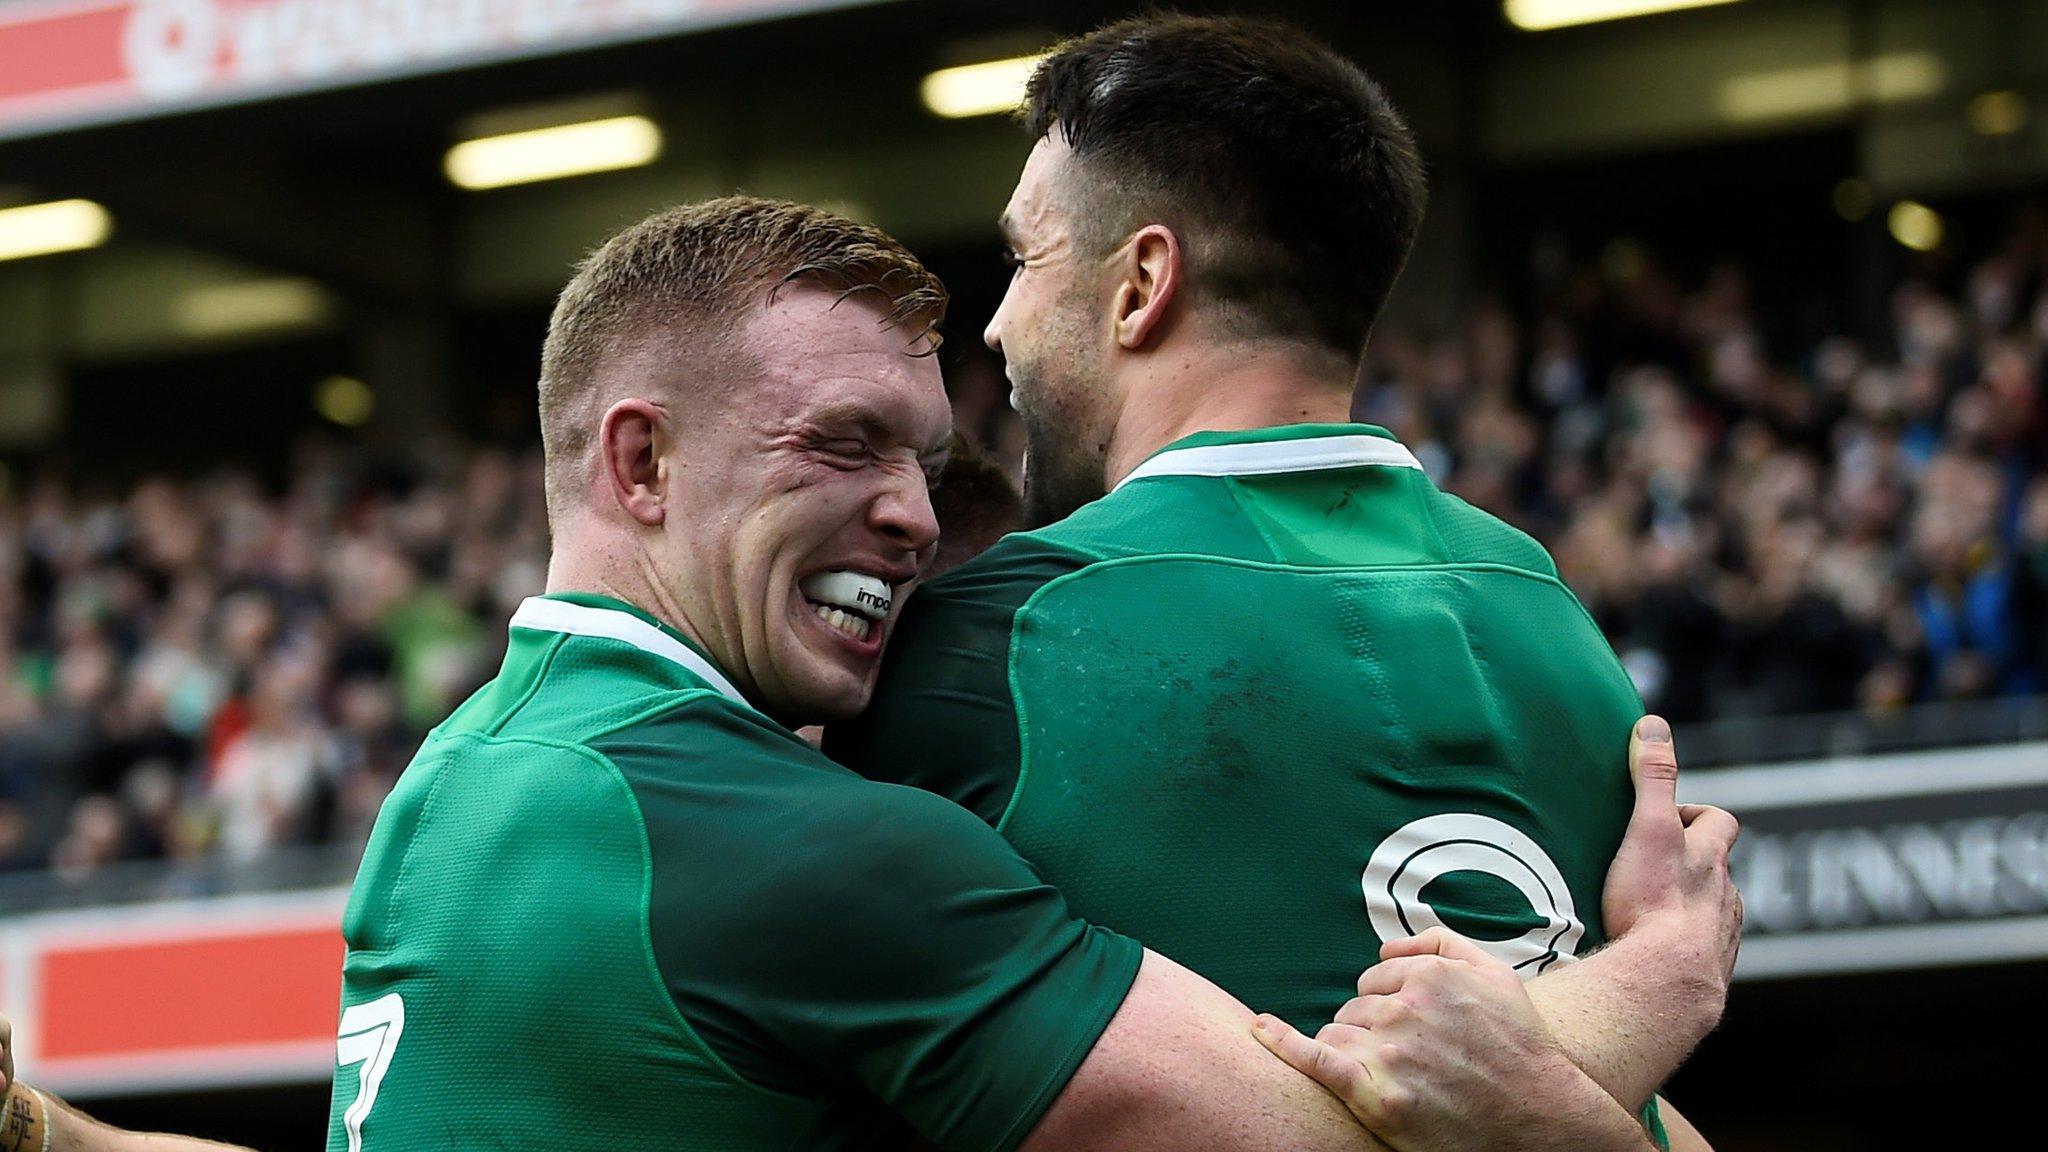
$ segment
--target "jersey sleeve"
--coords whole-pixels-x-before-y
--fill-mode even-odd
[[[1143,952],[1135,942],[1073,918],[1062,899],[989,827],[959,806],[917,790],[864,781],[829,763],[788,734],[727,705],[698,702],[603,749],[628,777],[643,810],[653,863],[650,921],[655,960],[688,1024],[738,1075],[760,1086],[809,1094],[849,1090],[878,1099],[947,1152],[1005,1152],[1021,1142],[1073,1074],[1127,994]]]
[[[1668,1152],[1671,1146],[1669,1135],[1664,1123],[1658,1098],[1653,1096],[1644,1106],[1639,1116],[1647,1134],[1660,1152]]]
[[[1009,648],[1015,616],[1036,591],[1050,581],[1086,566],[1087,558],[1027,536],[1012,535],[976,559],[913,594],[897,624],[870,707],[858,718],[826,727],[824,750],[831,758],[870,779],[900,783],[938,793],[998,825],[1015,791],[1023,759],[1017,709],[1010,682]]]

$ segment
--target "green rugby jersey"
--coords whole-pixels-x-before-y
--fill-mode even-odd
[[[924,791],[861,780],[749,706],[715,667],[674,632],[617,600],[565,594],[527,601],[513,619],[503,671],[430,735],[382,810],[346,909],[343,1007],[328,1142],[330,1152],[537,1147],[601,1150],[787,1150],[902,1146],[904,1120],[941,1149],[1008,1150],[1020,1142],[1079,1065],[1129,988],[1142,954],[1135,942],[1079,922],[1000,837],[968,811]]]
[[[1305,425],[1188,437],[1149,459],[1108,496],[1046,529],[1016,535],[914,593],[891,643],[873,705],[861,720],[828,728],[827,752],[869,777],[917,785],[957,799],[998,827],[1083,918],[1129,934],[1205,975],[1249,1004],[1312,1032],[1342,1005],[1383,941],[1447,923],[1531,976],[1599,943],[1601,884],[1632,807],[1625,750],[1641,702],[1610,648],[1534,540],[1434,487],[1406,449],[1380,429],[1359,425]]]

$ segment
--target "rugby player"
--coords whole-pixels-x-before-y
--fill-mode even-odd
[[[1630,1108],[1641,1108],[1718,1016],[1734,941],[1734,903],[1704,942],[1683,919],[1651,925],[1577,974],[1562,966],[1631,924],[1602,921],[1601,886],[1632,812],[1626,741],[1642,703],[1612,651],[1534,540],[1435,488],[1410,452],[1383,429],[1347,422],[1369,330],[1408,254],[1424,211],[1424,176],[1413,138],[1378,86],[1351,62],[1299,31],[1263,21],[1166,15],[1129,18],[1055,48],[1030,81],[1023,120],[1035,143],[1000,223],[1015,270],[985,341],[1004,356],[1026,432],[1025,531],[921,589],[900,629],[870,710],[825,732],[827,754],[872,778],[912,784],[958,799],[999,829],[1081,915],[1162,948],[1246,1002],[1310,1031],[1346,1006],[1357,951],[1449,924],[1528,978],[1557,969],[1531,992],[1555,1013],[1592,1013],[1635,1041],[1574,1049],[1583,1066]],[[1701,836],[1733,836],[1728,816],[1713,813]]]
[[[798,205],[732,198],[662,213],[616,237],[589,260],[558,302],[544,353],[541,407],[553,541],[548,592],[516,612],[502,673],[431,734],[382,811],[343,919],[347,951],[330,1150],[553,1145],[598,1149],[898,1148],[905,1126],[938,1149],[1384,1148],[1338,1100],[1259,1046],[1247,1008],[1197,975],[1120,934],[1078,920],[997,833],[967,810],[928,792],[865,780],[816,753],[792,728],[852,717],[866,702],[901,599],[937,538],[925,482],[949,436],[946,400],[930,347],[944,292],[904,249],[877,231]],[[1406,1064],[1382,1062],[1380,1107],[1399,1148],[1646,1148],[1633,1117],[1511,1010],[1436,1031],[1431,1047],[1477,1067],[1494,1051],[1519,1053],[1516,1098],[1433,1096],[1403,1088]],[[19,1147],[168,1152],[204,1144],[105,1130],[25,1087],[9,1084]],[[1441,1107],[1429,1132],[1417,1137],[1417,1109]]]

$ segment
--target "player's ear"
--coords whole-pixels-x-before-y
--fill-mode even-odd
[[[1157,335],[1177,295],[1182,291],[1185,274],[1181,245],[1173,231],[1162,225],[1150,224],[1137,231],[1118,254],[1114,271],[1120,276],[1114,294],[1114,319],[1116,339],[1122,347],[1138,351]]]
[[[646,399],[630,398],[615,403],[605,412],[600,428],[600,462],[605,490],[627,514],[642,524],[655,527],[665,521],[667,439],[669,430],[666,414],[660,406]]]

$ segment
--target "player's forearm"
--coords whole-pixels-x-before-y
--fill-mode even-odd
[[[248,1152],[252,1150],[181,1136],[122,1131],[99,1123],[53,1095],[17,1083],[10,1087],[0,1115],[0,1152]]]
[[[1490,1152],[1535,1152],[1569,1148],[1577,1152],[1662,1152],[1643,1127],[1639,1118],[1586,1076],[1575,1085],[1553,1079],[1531,1090],[1552,1092],[1557,1098],[1546,1105],[1546,1123],[1521,1128],[1512,1143],[1496,1140],[1485,1143]],[[1427,1152],[1423,1146],[1415,1146],[1415,1152]]]
[[[1197,1148],[1225,1152],[1387,1152],[1387,1147],[1355,1121],[1342,1102],[1268,1053],[1251,1034],[1252,1012],[1194,972],[1149,951],[1129,995],[1063,1092],[1023,1145],[1023,1152],[1157,1152]]]
[[[1640,1109],[1717,1023],[1726,997],[1726,986],[1708,962],[1693,963],[1684,934],[1647,920],[1631,933],[1581,961],[1543,975],[1528,985],[1529,995],[1571,1059],[1614,1098],[1631,1110]]]
[[[1372,1107],[1387,1131],[1269,1053],[1251,1035],[1252,1014],[1241,1004],[1197,975],[1150,952],[1131,993],[1063,1093],[1023,1145],[1023,1152],[1164,1152],[1198,1148],[1213,1152],[1453,1152],[1474,1148],[1513,1152],[1570,1148],[1577,1152],[1650,1152],[1652,1146],[1637,1121],[1588,1076],[1558,1060],[1557,1076],[1531,1070],[1520,1091],[1493,1105],[1461,1101],[1449,1108],[1428,1107],[1418,1084],[1403,1084],[1404,1105],[1390,1092]],[[1529,1092],[1542,1097],[1542,1108],[1525,1107]]]

